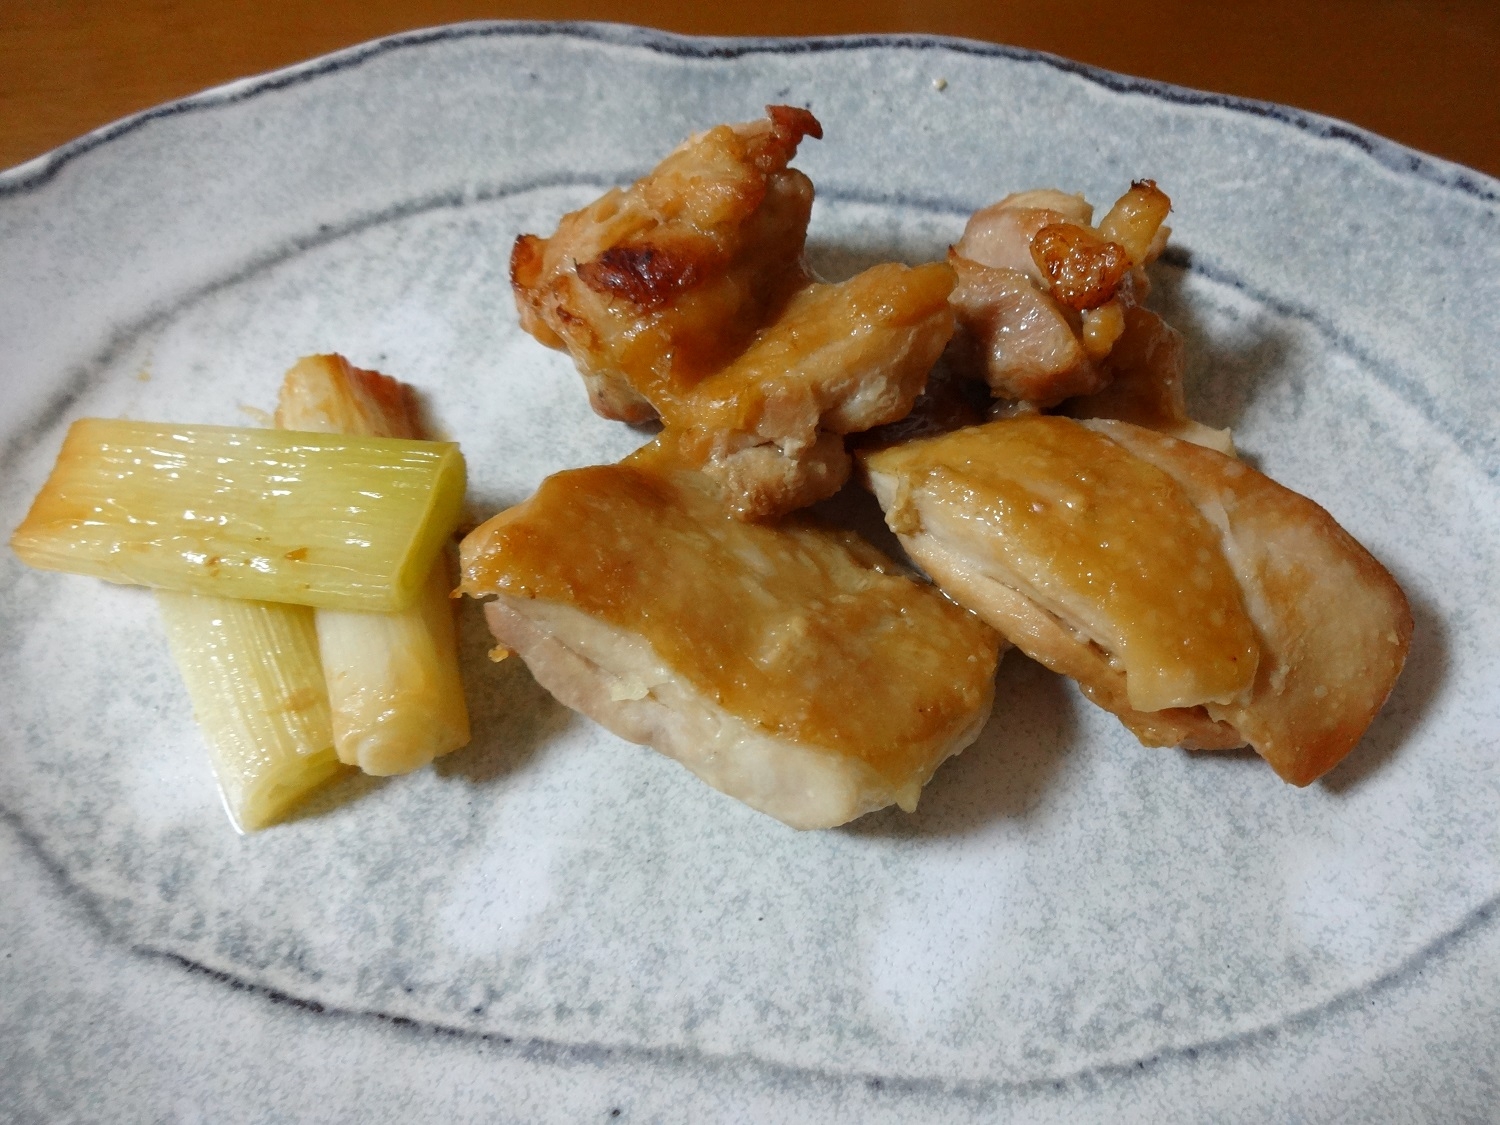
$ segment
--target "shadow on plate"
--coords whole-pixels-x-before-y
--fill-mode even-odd
[[[1325,789],[1341,796],[1353,791],[1392,760],[1409,741],[1413,732],[1438,698],[1450,664],[1448,627],[1432,604],[1412,594],[1412,585],[1402,582],[1410,601],[1414,622],[1412,640],[1405,667],[1385,705],[1356,749],[1320,782]]]
[[[276,821],[275,824],[289,824],[328,815],[378,792],[393,779],[386,777],[378,777],[365,774],[353,766],[345,766],[336,780],[315,790]]]
[[[816,277],[824,281],[835,282],[846,280],[876,265],[893,261],[909,265],[916,265],[945,259],[947,243],[920,240],[911,245],[880,244],[852,246],[810,235],[806,245],[806,260],[808,266]]]
[[[573,713],[557,702],[534,680],[519,657],[511,656],[497,663],[488,657],[496,643],[486,627],[481,603],[465,598],[460,603],[459,626],[460,659],[473,739],[468,746],[437,760],[433,767],[441,777],[459,777],[477,785],[485,785],[523,770],[541,745],[554,738],[574,720]]]
[[[1296,344],[1290,332],[1276,325],[1277,317],[1267,317],[1273,329],[1248,338],[1242,335],[1233,339],[1209,332],[1193,300],[1186,294],[1186,283],[1192,268],[1192,250],[1175,246],[1150,271],[1152,290],[1147,305],[1183,336],[1185,348],[1185,385],[1190,417],[1214,428],[1236,428],[1251,402],[1295,378],[1290,361]]]

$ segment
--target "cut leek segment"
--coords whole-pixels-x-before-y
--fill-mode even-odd
[[[464,462],[456,444],[382,438],[86,418],[71,426],[56,465],[10,545],[30,565],[177,591],[344,609],[388,612],[411,604],[460,518],[465,483]]]
[[[344,772],[333,747],[329,704],[318,654],[312,609],[158,590],[158,600],[171,651],[184,680],[230,817],[243,831],[255,831],[275,822],[310,792]]]
[[[469,724],[458,664],[447,557],[440,555],[414,605],[391,614],[319,609],[316,614],[317,635],[332,708],[334,743],[340,759],[373,775],[388,775],[412,771],[469,742]],[[393,437],[418,437],[422,429],[411,388],[383,374],[354,367],[340,355],[305,356],[285,374],[275,418],[279,426],[297,430]]]
[[[372,775],[407,773],[469,743],[469,723],[459,671],[446,557],[439,559],[415,605],[388,615],[319,609],[315,615],[317,637],[332,711],[333,739],[339,759]]]

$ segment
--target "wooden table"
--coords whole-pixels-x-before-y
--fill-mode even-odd
[[[238,77],[274,68],[399,30],[472,19],[594,19],[645,24],[685,33],[728,35],[811,35],[859,32],[923,32],[974,38],[1036,48],[1129,74],[1299,106],[1348,120],[1417,148],[1500,176],[1500,0],[1223,0],[1211,5],[1192,0],[1074,0],[1066,4],[1036,0],[758,0],[752,5],[691,0],[533,0],[529,3],[468,0],[177,0],[0,0],[0,168],[9,167],[125,114]]]

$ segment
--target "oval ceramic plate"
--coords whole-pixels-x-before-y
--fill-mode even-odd
[[[1067,685],[1013,655],[1003,666],[996,715],[977,744],[940,771],[913,817],[891,809],[836,831],[800,835],[706,788],[673,763],[616,739],[551,702],[516,661],[492,666],[477,606],[464,607],[465,661],[476,735],[473,746],[414,777],[346,786],[293,822],[245,839],[227,825],[149,594],[0,563],[0,806],[4,885],[0,1107],[18,1119],[816,1119],[1385,1119],[1442,1106],[1448,1118],[1492,1112],[1500,1026],[1500,937],[1489,914],[1500,886],[1498,659],[1500,184],[1321,118],[1116,77],[1024,52],[942,40],[697,41],[617,27],[470,25],[389,40],[142,114],[0,176],[0,524],[16,525],[74,418],[91,414],[233,424],[272,404],[280,374],[299,354],[335,350],[412,382],[468,458],[476,516],[522,500],[548,472],[623,456],[641,435],[593,417],[569,361],[519,333],[506,279],[510,242],[647,168],[690,132],[785,101],[810,106],[827,131],[798,158],[819,188],[810,248],[825,272],[940,255],[972,209],[1015,189],[1057,185],[1107,204],[1135,177],[1154,177],[1174,198],[1174,250],[1157,271],[1155,302],[1188,337],[1196,408],[1270,474],[1317,499],[1394,571],[1411,596],[1418,630],[1405,676],[1358,751],[1322,783],[1296,791],[1251,756],[1145,750]]]

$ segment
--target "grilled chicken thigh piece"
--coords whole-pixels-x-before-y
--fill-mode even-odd
[[[833,494],[846,480],[851,466],[841,436],[893,421],[908,411],[953,332],[952,270],[938,263],[912,269],[887,262],[839,284],[816,284],[803,267],[802,253],[813,190],[805,175],[786,166],[803,135],[822,136],[818,122],[806,111],[772,105],[765,120],[710,130],[684,144],[644,179],[564,218],[550,240],[523,234],[512,253],[512,280],[524,327],[544,343],[569,350],[581,371],[597,413],[631,423],[661,418],[688,461],[711,473],[729,492],[735,513],[745,519],[770,519]]]
[[[690,138],[643,178],[625,189],[611,189],[591,205],[563,217],[551,238],[521,234],[512,251],[511,280],[523,328],[544,344],[569,351],[584,378],[595,410],[604,417],[633,423],[652,420],[663,397],[689,388],[736,356],[795,290],[808,283],[803,252],[814,187],[802,172],[786,167],[804,136],[822,137],[821,126],[807,110],[772,105],[767,118],[734,126],[722,125]]]
[[[955,359],[974,376],[986,380],[997,397],[1047,408],[1073,396],[1097,393],[1108,385],[1113,372],[1101,364],[1125,330],[1125,312],[1144,298],[1148,287],[1144,267],[1161,254],[1169,229],[1162,225],[1171,201],[1150,181],[1139,181],[1117,201],[1097,227],[1091,226],[1092,208],[1083,198],[1048,189],[1013,194],[973,214],[948,259],[959,280],[951,300],[960,326],[954,341]]]
[[[663,403],[662,418],[687,459],[720,482],[737,516],[759,520],[783,514],[833,495],[847,479],[851,465],[841,437],[906,417],[951,336],[954,321],[947,300],[953,284],[951,272],[938,264],[911,268],[886,262],[839,284],[813,284],[795,294],[782,314],[737,359],[682,396]]]
[[[1289,783],[1308,785],[1351,751],[1390,692],[1406,656],[1412,624],[1405,598],[1389,574],[1322,509],[1231,457],[1127,423],[1034,416],[996,422],[863,455],[865,468],[890,524],[909,552],[946,592],[984,617],[1027,654],[1078,681],[1090,699],[1116,713],[1145,744],[1222,748],[1249,743]]]
[[[492,631],[559,700],[625,737],[675,758],[712,786],[796,828],[831,827],[892,803],[913,810],[921,789],[941,762],[973,741],[989,715],[1000,640],[991,628],[932,589],[899,573],[885,557],[854,535],[795,520],[775,528],[741,522],[727,515],[715,484],[703,474],[637,459],[630,463],[573,470],[548,478],[532,498],[475,529],[462,544],[463,592],[484,598]]]

